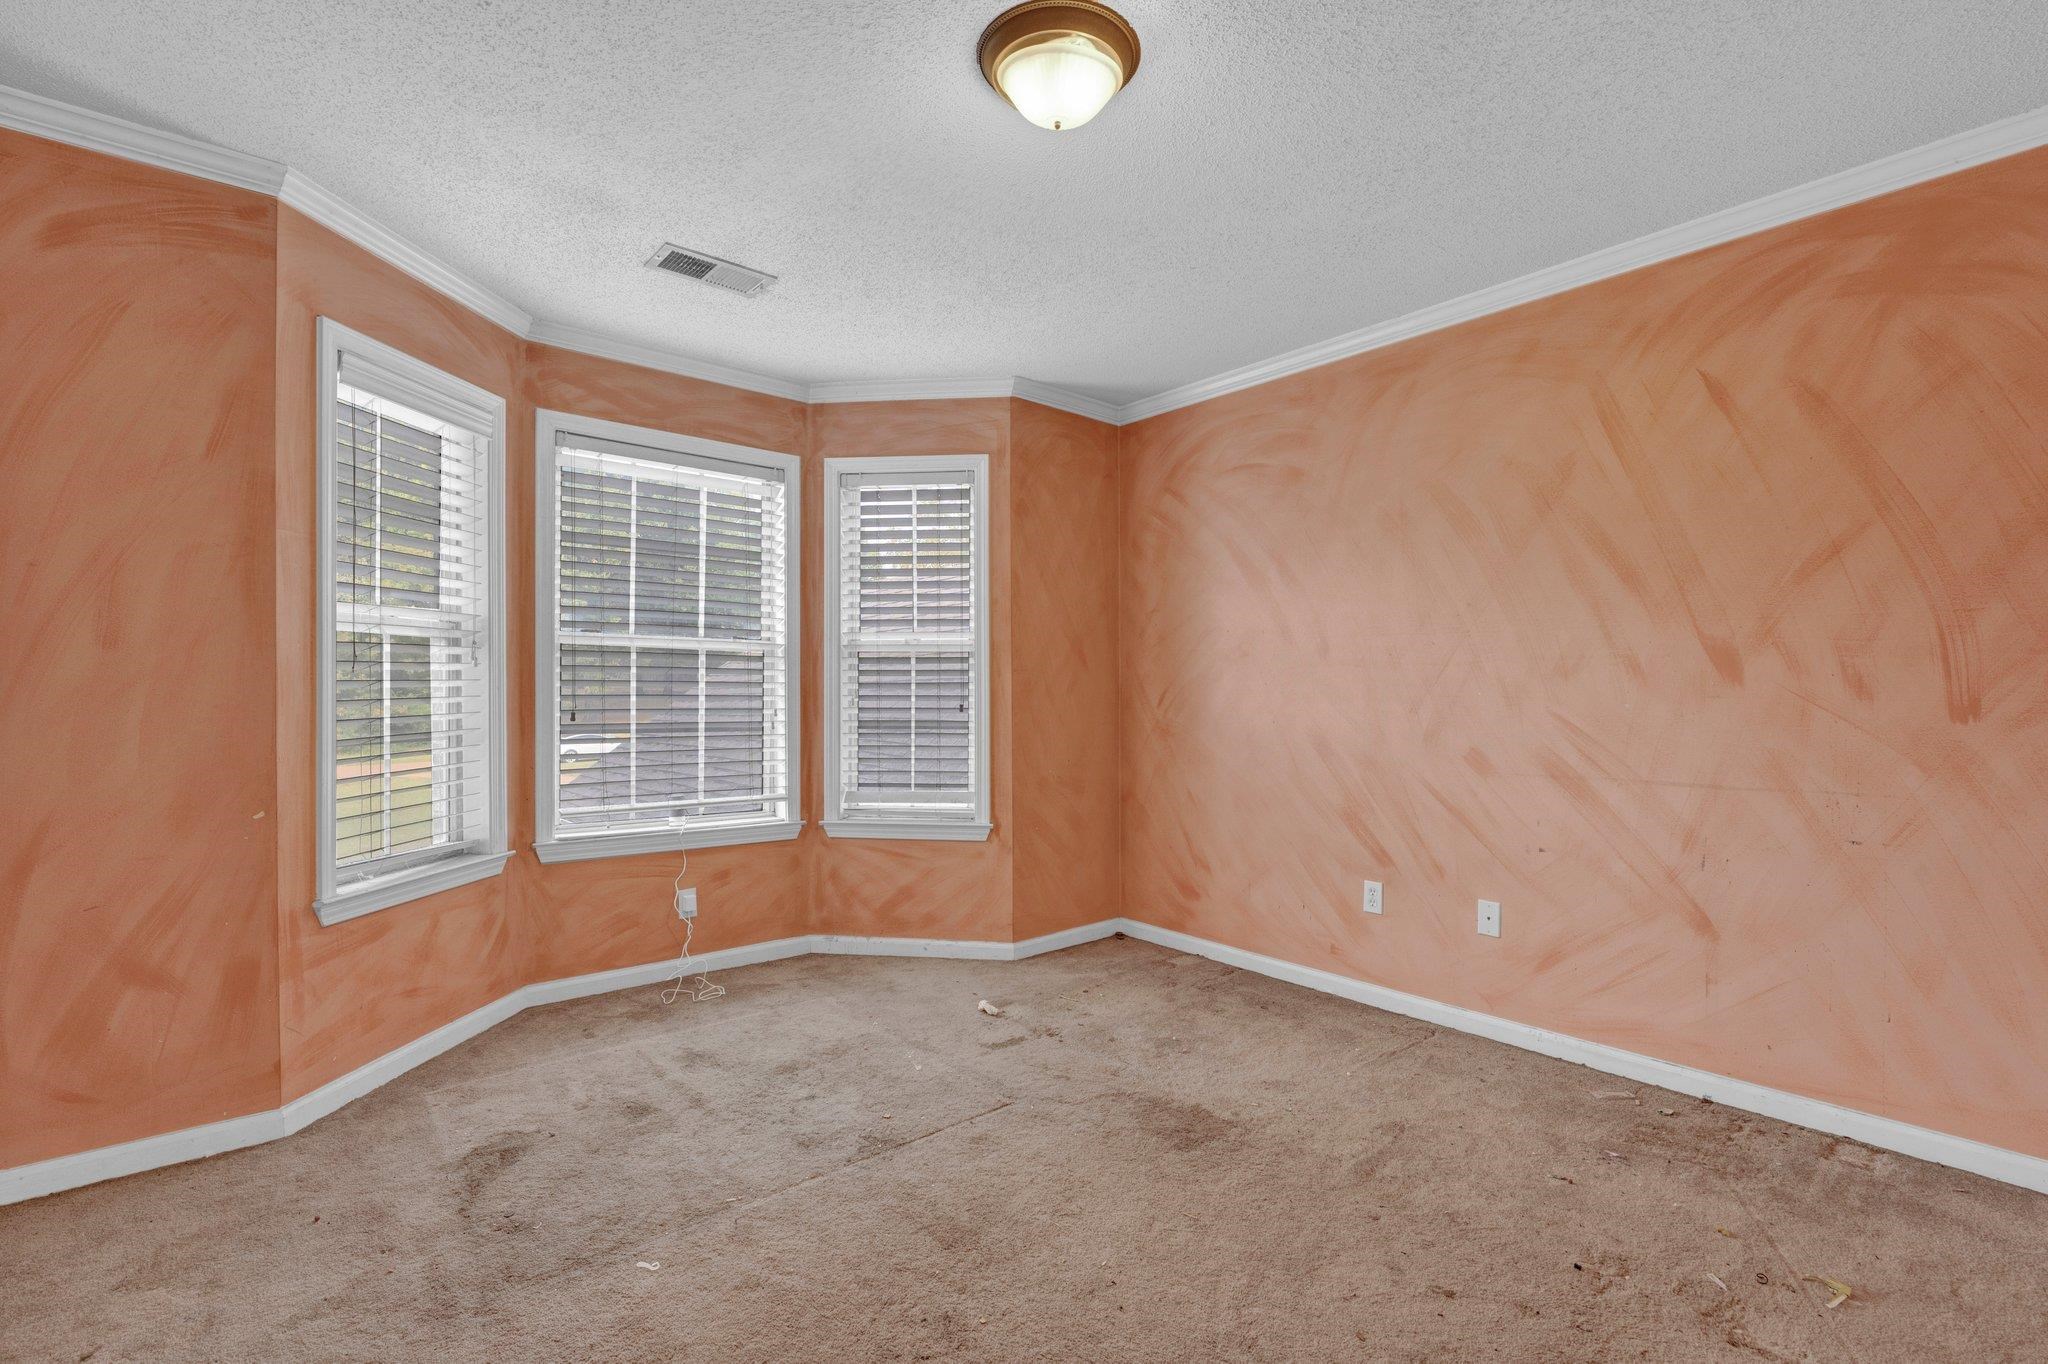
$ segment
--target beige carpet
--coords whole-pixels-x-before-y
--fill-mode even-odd
[[[1630,1087],[1609,1077],[1129,941],[1109,941],[1019,964],[816,957],[726,973],[727,999],[665,1008],[651,989],[529,1012],[285,1142],[0,1210],[0,1357],[39,1360],[1161,1360],[2039,1360],[2047,1356],[2048,1198],[1661,1092],[1598,1098]],[[1810,1275],[1846,1280],[1856,1296],[1833,1310]]]

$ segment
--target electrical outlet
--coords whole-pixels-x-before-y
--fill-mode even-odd
[[[1501,904],[1497,901],[1481,899],[1477,904],[1477,932],[1482,935],[1497,938],[1501,936]]]
[[[695,887],[678,889],[676,896],[676,913],[681,920],[692,920],[698,915],[697,892]]]
[[[1378,915],[1383,914],[1382,886],[1380,882],[1370,880],[1363,882],[1363,913]]]

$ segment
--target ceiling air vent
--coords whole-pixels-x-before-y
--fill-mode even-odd
[[[669,243],[663,243],[647,260],[648,265],[745,296],[757,295],[775,281],[775,276]]]

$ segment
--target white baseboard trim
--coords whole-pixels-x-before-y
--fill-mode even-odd
[[[1021,960],[1107,938],[1125,930],[1128,921],[1118,918],[1082,925],[1011,944],[1009,960]]]
[[[1121,929],[1121,920],[1105,920],[1017,942],[816,935],[811,941],[810,951],[830,955],[870,955],[904,957],[926,957],[994,961],[1016,961],[1111,936]]]
[[[665,982],[676,974],[677,959],[671,958],[639,965],[531,984],[517,992],[522,1008],[565,1002],[590,996]],[[812,950],[810,936],[798,936],[693,954],[689,960],[692,973],[731,969],[804,955]]]
[[[1008,960],[1009,945],[994,941],[899,938],[895,939],[823,934],[813,937],[811,951],[827,955],[914,957],[935,957],[991,961]]]
[[[1135,921],[1123,920],[1115,928],[1129,937],[1456,1030],[1480,1036],[1644,1084],[1653,1085],[2048,1194],[2048,1160],[1722,1075],[1654,1058]]]
[[[278,1108],[0,1171],[0,1206],[269,1142],[290,1135],[526,1009],[666,981],[675,973],[676,960],[666,960],[531,984],[460,1017]],[[693,955],[692,970],[711,972],[815,953],[1011,961],[1106,937],[1118,930],[1117,921],[1104,921],[1017,943],[824,935],[802,935]]]
[[[2047,1160],[1418,996],[1121,917],[1088,924],[1018,942],[875,937],[824,934],[802,935],[703,953],[692,957],[693,969],[710,972],[811,954],[913,957],[1000,962],[1017,961],[1121,934],[1135,939],[1627,1078],[2048,1194]],[[528,1008],[660,983],[672,977],[677,962],[667,960],[527,985],[275,1109],[0,1171],[0,1206],[273,1141],[295,1132]]]
[[[21,1202],[78,1187],[192,1161],[268,1142],[290,1134],[281,1110],[270,1110],[15,1167],[0,1172],[0,1206]]]

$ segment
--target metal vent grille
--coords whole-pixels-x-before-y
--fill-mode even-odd
[[[715,262],[679,251],[671,250],[665,253],[657,264],[659,268],[701,279],[717,267]]]
[[[649,266],[697,280],[745,296],[757,295],[776,280],[772,275],[669,243],[663,243],[646,261]]]

